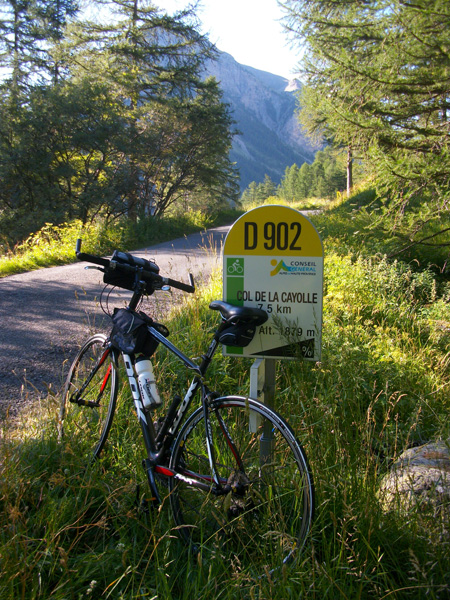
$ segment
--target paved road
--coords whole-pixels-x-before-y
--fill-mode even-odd
[[[56,393],[61,388],[67,368],[67,362],[72,359],[80,343],[90,332],[107,328],[107,323],[99,303],[100,292],[103,288],[102,274],[95,270],[84,270],[85,263],[76,263],[71,265],[49,268],[0,279],[0,417],[8,407],[14,414],[24,402],[33,401],[47,394],[49,388]],[[206,279],[214,265],[220,261],[221,246],[229,227],[219,227],[208,231],[137,251],[132,253],[154,260],[160,267],[160,274],[188,283],[188,272],[193,274],[196,281]],[[118,301],[128,296],[119,290],[111,299]]]

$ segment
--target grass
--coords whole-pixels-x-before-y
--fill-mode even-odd
[[[427,214],[427,204],[425,199],[421,205],[417,199],[417,205],[403,214],[388,215],[389,205],[385,205],[377,196],[373,188],[363,185],[349,198],[338,196],[335,201],[328,203],[321,214],[316,216],[314,220],[319,232],[324,240],[327,253],[336,251],[340,254],[362,255],[368,257],[379,255],[411,264],[420,269],[431,268],[435,273],[446,273],[449,258],[450,236],[450,212],[444,210],[438,215]]]
[[[5,600],[106,598],[121,599],[284,599],[290,598],[407,599],[448,599],[450,591],[450,540],[432,513],[412,510],[409,514],[385,512],[378,496],[380,480],[403,450],[435,439],[449,440],[450,288],[437,272],[417,259],[411,264],[390,259],[354,242],[341,205],[313,219],[325,239],[326,257],[322,362],[316,364],[290,361],[277,363],[276,408],[287,417],[306,450],[315,479],[317,508],[313,534],[298,561],[277,579],[247,580],[244,570],[232,570],[220,558],[207,562],[190,555],[177,537],[167,504],[158,512],[142,515],[135,506],[137,489],[146,490],[141,466],[142,449],[134,416],[121,401],[108,450],[103,459],[87,467],[81,459],[80,441],[75,437],[57,444],[56,421],[58,398],[50,396],[30,413],[3,423],[0,488],[0,597]],[[221,296],[221,280],[217,274],[204,290],[174,311],[168,324],[172,340],[191,357],[202,354],[218,316],[207,308],[210,300]],[[211,367],[210,383],[224,393],[247,393],[250,360],[216,356]],[[155,372],[168,382],[167,396],[187,386],[188,376],[180,362],[173,362],[162,349],[157,351]]]
[[[81,221],[75,221],[58,226],[49,223],[13,249],[0,246],[0,277],[50,266],[69,263],[75,260],[74,250],[77,238],[83,238],[83,251],[94,254],[107,255],[117,248],[131,250],[184,236],[211,227],[231,223],[241,214],[238,210],[222,211],[212,217],[209,213],[198,211],[191,211],[162,218],[140,217],[137,222],[124,218],[106,223],[101,220],[83,225]]]
[[[243,208],[248,211],[263,205],[279,205],[288,206],[297,210],[302,211],[312,210],[316,211],[326,209],[330,206],[330,200],[328,199],[313,198],[313,197],[304,199],[300,201],[287,201],[281,198],[273,196],[266,199],[263,203],[247,202],[243,204]],[[339,192],[337,198],[339,201],[343,198]]]

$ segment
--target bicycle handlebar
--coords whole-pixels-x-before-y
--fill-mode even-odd
[[[186,284],[182,282],[177,281],[170,278],[162,278],[164,285],[168,285],[189,293],[195,293],[195,286],[193,276],[189,272],[189,278],[190,284]]]
[[[139,272],[140,278],[156,287],[160,287],[167,285],[188,293],[195,293],[195,286],[193,276],[189,273],[189,284],[184,283],[170,278],[163,277],[159,275],[159,267],[154,263],[145,259],[137,257],[127,253],[119,251],[115,251],[111,260],[94,255],[81,252],[81,239],[77,239],[75,252],[78,259],[82,261],[90,262],[104,268],[105,272],[114,271],[121,271],[128,274],[135,274]]]
[[[90,262],[96,264],[105,268],[109,268],[111,262],[107,259],[93,255],[81,252],[81,244],[82,240],[77,238],[75,252],[78,259],[82,261]]]

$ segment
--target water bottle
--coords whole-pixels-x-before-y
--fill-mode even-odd
[[[141,392],[143,403],[145,408],[155,408],[161,405],[161,400],[157,388],[153,372],[152,362],[148,358],[141,356],[135,361],[135,369],[138,376],[138,384]]]

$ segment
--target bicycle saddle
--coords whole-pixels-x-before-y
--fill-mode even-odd
[[[226,320],[234,319],[254,323],[255,325],[259,325],[267,321],[268,317],[266,311],[257,308],[242,306],[235,306],[223,301],[214,301],[210,303],[209,308],[213,310],[219,310],[223,318]]]

